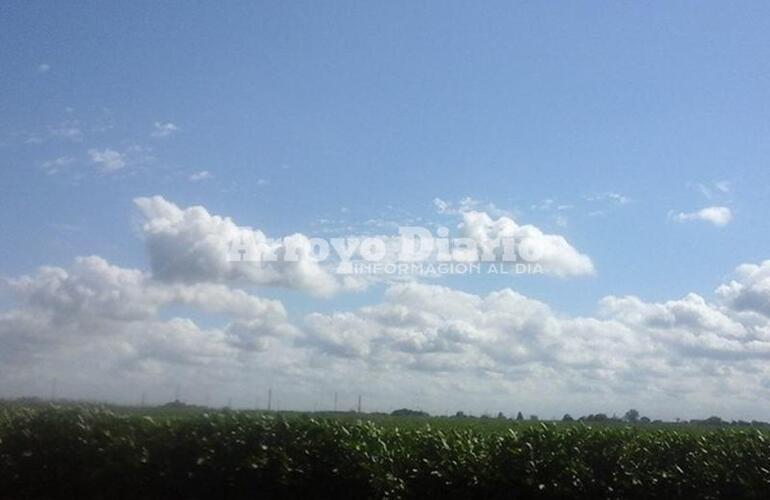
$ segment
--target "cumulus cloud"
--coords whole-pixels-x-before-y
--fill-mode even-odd
[[[155,138],[164,138],[169,136],[173,134],[178,131],[178,127],[174,123],[168,122],[155,122],[153,126],[153,130],[151,136]]]
[[[595,320],[559,318],[546,304],[526,297],[510,289],[505,289],[480,296],[436,285],[409,283],[390,286],[382,304],[362,308],[356,312],[309,315],[306,319],[306,342],[324,352],[346,357],[369,358],[373,363],[391,366],[397,365],[422,371],[461,372],[493,372],[503,376],[525,372],[537,364],[567,369],[572,366],[595,370],[617,366],[625,362],[619,355],[640,354],[649,349],[634,339],[620,323]]]
[[[124,168],[127,164],[125,155],[109,148],[104,149],[104,150],[90,149],[88,153],[92,162],[96,164],[102,172],[109,173],[117,171]]]
[[[169,284],[157,281],[141,271],[113,266],[99,256],[78,258],[70,268],[41,267],[35,275],[6,280],[4,286],[17,302],[17,307],[0,315],[0,338],[3,348],[0,358],[0,374],[15,373],[34,361],[34,371],[51,369],[51,363],[70,362],[70,368],[59,368],[61,374],[75,379],[90,369],[90,376],[121,378],[126,370],[146,373],[155,369],[170,370],[174,366],[209,366],[218,369],[234,369],[242,364],[250,354],[268,349],[271,341],[285,342],[297,335],[296,329],[288,323],[285,310],[280,302],[251,295],[243,291],[214,284]],[[194,320],[184,317],[164,318],[165,312],[175,308],[229,318],[222,327],[202,328]],[[102,363],[89,362],[88,358],[95,355]]]
[[[481,202],[467,196],[455,204],[439,198],[433,200],[434,208],[438,214],[460,217],[461,221],[458,226],[460,238],[470,238],[477,246],[477,251],[466,256],[469,260],[501,261],[504,250],[500,242],[504,240],[511,240],[520,253],[526,251],[542,269],[545,273],[563,277],[595,274],[595,269],[590,257],[579,252],[561,235],[545,233],[534,225],[521,225],[516,222],[510,212],[497,208],[494,204]],[[558,204],[550,198],[531,208],[538,210],[568,210],[570,205]],[[618,203],[624,203],[629,200],[623,196],[610,193]],[[560,227],[564,227],[568,224],[566,218],[558,217],[555,223]]]
[[[672,216],[673,220],[677,222],[700,221],[708,222],[716,226],[724,226],[731,222],[733,216],[732,212],[728,207],[720,206],[710,206],[694,212],[681,212]]]
[[[678,411],[707,408],[728,393],[733,403],[743,398],[770,397],[761,384],[770,371],[765,366],[770,356],[770,321],[746,317],[731,301],[724,302],[719,292],[715,303],[695,294],[664,302],[646,302],[636,296],[602,298],[595,317],[570,317],[559,314],[546,305],[507,288],[481,296],[434,285],[410,283],[390,286],[381,304],[364,307],[356,311],[308,315],[305,324],[305,344],[322,356],[330,356],[351,362],[357,360],[382,371],[407,370],[432,379],[438,376],[453,380],[471,380],[480,385],[494,381],[515,395],[537,387],[545,393],[555,390],[563,397],[562,407],[577,398],[618,400],[629,397],[680,405]],[[754,280],[759,268],[743,268]]]
[[[767,260],[758,265],[752,264],[743,264],[736,269],[737,279],[733,280],[726,284],[721,285],[715,292],[732,307],[740,311],[752,311],[770,318],[770,260]]]
[[[7,280],[6,284],[19,302],[28,308],[44,310],[55,315],[57,320],[65,322],[70,319],[99,318],[126,321],[147,319],[157,315],[160,309],[171,304],[188,305],[211,313],[224,313],[243,318],[262,317],[267,316],[276,321],[285,319],[285,311],[280,302],[256,297],[239,290],[230,289],[222,285],[204,283],[188,285],[163,283],[138,270],[118,267],[97,256],[78,258],[70,269],[55,267],[41,267],[36,275]]]
[[[233,396],[249,394],[249,403],[253,405],[252,392],[264,381],[285,382],[290,376],[294,385],[302,382],[302,353],[291,348],[299,331],[288,322],[283,306],[279,301],[263,298],[219,284],[164,283],[139,270],[117,267],[98,256],[78,258],[70,268],[42,267],[34,274],[1,281],[0,286],[15,302],[13,308],[0,312],[0,376],[5,381],[3,395],[24,394],[47,394],[52,380],[58,380],[60,396],[99,399],[136,403],[140,392],[147,392],[149,402],[168,402],[178,387],[184,387],[182,396],[186,401],[208,402],[208,395],[217,395],[226,390]],[[223,404],[221,397],[213,400],[211,404]]]
[[[205,402],[206,392],[245,394],[251,407],[255,391],[275,386],[290,407],[312,409],[315,395],[337,391],[360,393],[378,410],[393,404],[419,406],[433,412],[500,410],[524,409],[554,415],[570,412],[622,411],[640,405],[648,413],[669,417],[719,413],[727,417],[759,416],[770,395],[766,382],[770,376],[770,261],[738,266],[734,277],[708,297],[693,293],[667,301],[647,301],[635,296],[609,296],[600,300],[595,315],[566,316],[545,303],[508,288],[481,294],[418,282],[390,283],[379,301],[351,310],[314,312],[292,320],[281,302],[252,294],[254,286],[281,286],[325,295],[349,286],[309,256],[311,241],[301,234],[279,241],[199,207],[181,208],[161,197],[135,199],[152,271],[119,267],[97,256],[81,257],[68,267],[42,266],[36,273],[0,281],[15,305],[0,315],[0,376],[7,386],[35,394],[47,393],[50,380],[56,376],[78,396],[136,398],[140,388],[163,390],[167,401],[176,385],[185,385],[192,401]],[[552,273],[566,275],[591,273],[592,262],[563,239],[503,216],[496,219],[483,212],[465,210],[460,215],[459,233],[485,245],[502,236],[540,240]],[[300,260],[287,265],[269,261],[262,266],[242,266],[231,258],[243,240],[246,252],[281,253],[296,249]]]
[[[434,278],[438,276],[435,266],[440,260],[440,249],[435,239],[427,243],[429,253],[417,268],[394,274],[382,271],[385,266],[403,263],[412,244],[408,234],[347,235],[339,247],[326,240],[322,241],[297,233],[281,238],[271,238],[258,229],[238,225],[229,218],[210,214],[203,206],[181,208],[160,196],[149,198],[136,198],[135,203],[141,216],[140,224],[154,276],[167,281],[237,283],[282,287],[305,291],[321,296],[329,296],[341,291],[362,291],[371,283],[401,281],[405,279]],[[519,225],[509,217],[491,218],[486,212],[466,211],[461,213],[457,236],[451,236],[451,258],[485,263],[506,261],[512,257],[504,254],[505,241],[510,241],[519,253],[519,259],[529,258],[528,263],[539,265],[537,271],[564,277],[591,274],[595,271],[591,259],[574,248],[561,235],[547,234],[532,225]],[[351,275],[350,262],[367,262],[381,265],[380,270]],[[445,237],[439,234],[433,235],[426,229],[427,237]],[[473,243],[476,248],[464,248],[463,243]]]
[[[109,148],[101,150],[94,148],[88,150],[88,154],[92,163],[104,174],[113,174],[130,170],[152,163],[155,159],[151,153],[151,149],[136,145],[131,145],[119,151]]]
[[[159,196],[149,198],[138,198],[134,201],[143,219],[141,227],[154,276],[166,281],[193,282],[240,282],[266,286],[276,286],[302,290],[323,296],[327,296],[347,287],[347,282],[323,267],[313,256],[313,247],[309,237],[298,233],[277,240],[268,238],[262,231],[248,227],[236,225],[230,218],[210,214],[205,208],[198,206],[183,209]],[[282,258],[290,254],[294,261]]]
[[[163,386],[170,396],[174,385],[184,383],[200,402],[204,392],[225,384],[241,393],[254,394],[249,387],[280,383],[295,407],[308,408],[308,394],[337,390],[363,391],[374,407],[413,401],[432,411],[488,408],[492,400],[505,411],[526,407],[545,412],[623,410],[632,404],[664,416],[692,415],[729,404],[731,415],[754,415],[769,395],[762,382],[770,377],[770,321],[765,294],[770,262],[738,267],[735,280],[718,288],[713,300],[694,294],[663,302],[649,302],[634,296],[608,296],[601,300],[596,316],[567,316],[547,305],[508,288],[480,295],[441,286],[410,282],[390,285],[380,302],[353,310],[307,314],[300,329],[290,324],[282,304],[217,283],[168,282],[141,271],[113,265],[98,257],[83,257],[68,268],[44,267],[34,274],[4,281],[17,306],[0,314],[0,374],[9,383],[34,388],[42,376],[59,376],[86,393],[95,378],[100,390],[126,391],[133,387]],[[201,326],[192,312],[227,317],[220,326]]]
[[[210,179],[214,177],[213,176],[209,171],[205,170],[197,172],[196,172],[190,175],[188,179],[192,182],[197,182]]]
[[[534,225],[519,225],[512,218],[504,216],[494,219],[484,212],[468,211],[462,213],[462,222],[459,227],[460,233],[463,237],[471,238],[478,244],[480,254],[486,250],[497,253],[503,252],[499,244],[501,238],[511,238],[519,249],[525,241],[528,249],[537,260],[533,261],[542,265],[544,272],[560,276],[592,275],[595,271],[591,258],[579,252],[567,242],[564,236],[544,233]]]

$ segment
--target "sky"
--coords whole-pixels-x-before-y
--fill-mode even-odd
[[[276,407],[306,410],[330,409],[337,391],[342,409],[354,407],[359,393],[367,410],[385,411],[406,406],[436,413],[531,413],[547,418],[600,412],[621,414],[632,407],[654,418],[770,418],[770,120],[770,6],[765,2],[488,2],[477,6],[462,2],[228,2],[162,2],[18,2],[0,4],[0,380],[0,397],[55,396],[131,403],[168,401],[178,394],[190,403],[264,408],[269,387]],[[228,245],[244,239],[282,253],[293,243],[307,250],[313,238],[374,238],[399,246],[399,227],[418,226],[483,243],[500,238],[535,241],[544,252],[539,269],[518,273],[431,273],[342,275],[333,259],[247,266],[233,262]]]

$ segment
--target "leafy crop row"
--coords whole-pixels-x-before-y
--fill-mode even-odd
[[[699,434],[667,430],[640,432],[632,428],[540,425],[494,433],[480,433],[471,428],[446,431],[426,427],[410,429],[385,428],[369,422],[345,423],[339,421],[304,419],[288,420],[252,413],[224,412],[163,419],[118,415],[108,411],[89,409],[17,409],[0,412],[0,498],[533,498],[770,498],[770,445],[765,434],[754,429],[728,430]]]

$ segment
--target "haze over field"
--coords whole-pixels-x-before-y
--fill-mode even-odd
[[[185,11],[180,5],[6,3],[0,6],[0,45],[0,90],[0,397],[35,396],[159,403],[179,397],[189,403],[264,408],[271,387],[274,407],[301,410],[331,410],[337,392],[340,409],[354,408],[361,394],[365,410],[421,409],[434,413],[517,413],[554,417],[636,409],[654,418],[722,417],[767,420],[770,397],[770,132],[770,6],[765,3],[492,3],[482,9],[462,4],[250,3]],[[430,236],[431,250],[403,273],[404,254],[416,231]]]

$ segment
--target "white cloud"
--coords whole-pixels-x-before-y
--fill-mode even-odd
[[[462,212],[462,222],[459,227],[460,235],[473,239],[482,248],[496,248],[501,238],[512,238],[517,245],[526,240],[528,244],[537,249],[540,256],[537,263],[542,265],[545,272],[559,276],[591,275],[596,271],[589,256],[579,253],[562,235],[546,234],[536,227],[531,225],[519,225],[511,218],[504,216],[493,220],[487,213],[472,211]]]
[[[190,175],[188,179],[192,182],[196,182],[213,178],[213,176],[209,171],[205,170],[197,172],[196,172]]]
[[[83,137],[83,132],[78,121],[74,120],[63,122],[54,127],[50,127],[50,134],[55,137],[66,139],[77,142],[81,141]]]
[[[572,356],[581,355],[575,351],[574,339],[560,338],[562,325],[547,305],[527,298],[509,289],[491,293],[483,297],[440,286],[411,283],[390,286],[382,304],[362,308],[354,312],[330,314],[312,314],[307,317],[306,342],[322,352],[338,356],[370,359],[371,363],[428,371],[439,371],[457,375],[457,371],[472,372],[479,370],[503,373],[533,362],[548,361],[560,356],[566,361]],[[573,342],[562,352],[557,351],[562,341]],[[592,331],[585,336],[585,342],[597,333]]]
[[[74,162],[74,158],[69,157],[65,156],[61,156],[52,160],[48,160],[42,163],[42,167],[49,175],[53,175],[59,173],[62,169],[62,168],[67,166]]]
[[[617,193],[611,192],[606,194],[607,199],[608,199],[619,204],[626,204],[630,202],[631,200],[627,196]]]
[[[671,418],[717,414],[730,418],[761,417],[770,399],[770,267],[770,261],[738,266],[734,279],[717,288],[713,298],[692,293],[669,301],[649,302],[635,296],[609,296],[600,300],[597,314],[571,317],[509,288],[480,294],[416,282],[389,284],[381,301],[351,311],[308,313],[300,329],[291,323],[283,304],[231,286],[280,286],[327,295],[348,286],[309,258],[290,266],[241,267],[227,259],[229,241],[251,240],[249,251],[285,251],[284,247],[255,229],[236,225],[231,219],[210,214],[204,207],[181,208],[160,197],[135,199],[152,272],[118,267],[96,256],[78,258],[71,267],[41,267],[36,274],[0,281],[16,305],[0,314],[0,375],[4,387],[38,395],[47,393],[54,376],[67,396],[109,398],[134,403],[142,390],[158,391],[156,402],[171,399],[176,385],[185,385],[185,399],[204,403],[206,392],[233,394],[252,406],[255,392],[272,385],[288,407],[313,409],[318,395],[341,390],[364,394],[367,409],[386,409],[391,405],[420,406],[431,412],[522,410],[553,416],[570,413],[621,412],[636,406],[648,414]],[[460,233],[486,243],[501,235],[537,238],[546,249],[552,272],[570,275],[593,272],[592,262],[558,235],[549,235],[508,218],[471,210],[462,212]],[[308,249],[308,237],[292,235],[299,248]]]
[[[706,198],[711,199],[719,195],[724,195],[730,193],[731,189],[731,183],[728,181],[717,181],[709,184],[699,183],[688,184],[688,186],[696,190]]]
[[[727,181],[719,181],[714,183],[715,188],[720,192],[723,193],[729,193],[731,190],[731,183]]]
[[[433,205],[436,213],[444,215],[460,215],[466,212],[473,211],[484,211],[494,216],[511,216],[511,212],[497,207],[494,203],[481,201],[468,196],[455,203],[443,200],[437,197],[433,199]]]
[[[568,220],[565,216],[561,215],[557,215],[554,219],[554,223],[559,227],[564,228],[568,226]]]
[[[24,141],[25,144],[41,144],[45,141],[41,138],[33,135],[26,138]]]
[[[608,192],[597,195],[584,197],[587,201],[596,202],[609,202],[621,205],[629,204],[632,200],[627,196],[617,192]]]
[[[448,202],[436,197],[433,201],[434,208],[436,209],[437,213],[442,214],[448,213],[450,210],[450,205]]]
[[[646,302],[634,296],[602,298],[598,317],[570,317],[558,314],[547,305],[507,289],[480,296],[438,286],[412,283],[390,286],[382,303],[351,312],[307,316],[304,343],[319,354],[373,366],[385,377],[391,372],[409,372],[416,380],[450,380],[457,384],[467,382],[477,394],[493,383],[500,392],[486,397],[497,398],[515,394],[518,400],[552,401],[556,412],[587,404],[589,408],[606,405],[621,409],[626,405],[657,405],[660,412],[670,417],[680,412],[692,415],[700,412],[736,412],[736,406],[755,415],[761,405],[752,407],[752,398],[770,399],[770,394],[762,384],[770,373],[770,319],[746,316],[729,302],[712,303],[695,294],[662,303]],[[770,268],[770,262],[758,267],[741,267],[753,280]],[[764,296],[757,308],[770,313],[770,304]]]
[[[547,198],[536,204],[531,205],[530,208],[531,210],[540,211],[564,211],[569,210],[573,208],[573,206],[568,204],[558,203],[552,198]]]
[[[547,234],[533,225],[519,225],[508,211],[499,209],[491,203],[483,203],[466,196],[457,205],[435,197],[432,204],[438,214],[459,216],[462,221],[458,227],[460,236],[474,240],[479,247],[479,257],[486,250],[488,254],[494,253],[497,261],[501,260],[502,249],[499,244],[502,238],[514,239],[517,249],[524,240],[538,251],[541,257],[537,262],[545,273],[564,277],[569,276],[590,275],[595,273],[594,266],[589,256],[582,254],[569,244],[563,236],[555,234]],[[569,205],[559,204],[550,198],[530,208],[536,210],[553,210],[562,211],[573,208]],[[564,227],[568,224],[565,216],[559,216],[554,219],[557,226]]]
[[[109,173],[117,171],[124,168],[127,164],[125,155],[114,150],[107,148],[101,151],[94,149],[90,149],[88,153],[93,163],[97,164],[102,172]]]
[[[225,313],[244,318],[268,316],[276,320],[285,319],[285,312],[280,302],[263,299],[216,284],[168,284],[154,279],[139,270],[122,268],[110,264],[99,256],[77,258],[75,264],[68,270],[57,267],[42,267],[36,275],[7,280],[7,285],[21,303],[32,309],[42,309],[54,315],[59,321],[66,322],[73,319],[98,318],[129,321],[148,319],[157,315],[160,308],[173,304],[183,304],[214,313]]]
[[[173,134],[179,130],[177,126],[170,122],[155,122],[153,126],[153,131],[151,132],[151,136],[157,138],[162,138],[167,137]]]
[[[708,222],[716,226],[724,226],[731,222],[733,215],[731,211],[728,207],[720,206],[710,206],[694,212],[681,212],[672,216],[674,220],[678,222],[697,221],[703,221]]]
[[[18,302],[18,308],[7,313],[0,313],[0,333],[9,364],[24,364],[27,359],[41,354],[50,355],[63,349],[76,352],[78,344],[100,344],[105,350],[100,355],[110,357],[116,351],[136,356],[138,350],[144,351],[143,356],[165,363],[199,363],[215,357],[232,364],[240,352],[265,349],[271,338],[293,338],[297,331],[287,323],[285,310],[280,302],[261,298],[217,284],[167,284],[156,280],[138,270],[121,268],[110,264],[100,257],[79,257],[71,268],[43,267],[36,274],[6,281],[5,285]],[[207,313],[228,316],[232,320],[223,327],[205,330],[199,328],[192,320],[183,318],[161,319],[161,312],[172,306],[182,306]]]
[[[44,63],[40,64],[39,64],[37,68],[38,73],[47,73],[51,68],[52,67],[48,64]]]
[[[268,238],[262,231],[237,225],[229,218],[209,214],[205,208],[198,206],[182,209],[159,196],[149,198],[138,198],[134,200],[143,218],[141,226],[154,275],[167,281],[198,282],[243,282],[266,286],[276,286],[304,290],[318,295],[327,296],[348,287],[347,281],[339,279],[311,257],[312,246],[308,236],[297,233],[278,240]],[[287,245],[292,245],[297,251],[298,260],[294,262],[268,261],[274,256],[279,257],[287,252]],[[248,255],[247,263],[239,261],[237,253],[240,249]]]
[[[117,267],[98,257],[83,257],[70,268],[43,267],[34,275],[4,281],[4,286],[18,302],[15,309],[0,313],[0,376],[19,390],[34,393],[40,380],[60,379],[63,387],[75,388],[74,397],[125,398],[136,384],[147,390],[185,382],[196,388],[221,386],[222,380],[238,380],[256,366],[271,370],[299,332],[287,322],[285,310],[280,302],[261,298],[217,284],[169,284],[158,281],[138,270]],[[202,313],[227,318],[222,326],[203,328],[190,318],[178,317],[165,318],[169,311]],[[255,383],[251,374],[248,383]]]
[[[203,207],[180,208],[161,197],[139,198],[134,201],[143,219],[141,226],[154,275],[169,281],[202,282],[244,282],[258,285],[292,288],[327,297],[341,291],[360,291],[366,289],[368,284],[422,278],[435,278],[435,272],[428,264],[436,264],[438,249],[434,249],[425,262],[426,266],[402,275],[387,274],[351,275],[338,272],[339,256],[331,247],[328,258],[318,261],[314,258],[315,250],[313,240],[304,234],[295,234],[279,239],[270,238],[258,229],[237,225],[229,218],[212,215]],[[590,258],[576,250],[560,235],[546,234],[530,224],[521,226],[507,216],[494,220],[487,213],[470,211],[461,214],[462,222],[458,227],[460,237],[473,239],[479,247],[476,255],[468,258],[489,262],[482,250],[491,249],[492,261],[503,262],[501,239],[514,240],[516,247],[537,250],[539,270],[545,273],[563,277],[592,274],[594,269]],[[395,264],[404,245],[400,235],[369,235],[384,244],[385,254],[379,264]],[[361,259],[362,236],[348,233],[346,245],[352,244],[352,260]],[[299,260],[294,263],[280,257],[287,253],[297,251]]]
[[[732,307],[740,311],[752,311],[770,318],[770,260],[767,260],[758,265],[752,264],[743,264],[736,269],[737,279],[722,285],[715,292]]]
[[[739,266],[736,280],[717,290],[715,303],[695,294],[664,302],[647,302],[633,296],[603,298],[596,316],[572,317],[558,313],[546,304],[509,289],[478,295],[440,286],[415,283],[390,285],[380,303],[345,312],[308,314],[302,331],[290,324],[282,304],[219,284],[168,282],[138,270],[117,267],[98,257],[83,257],[69,268],[43,267],[35,275],[6,280],[5,285],[17,302],[16,308],[0,313],[0,375],[8,386],[45,394],[54,376],[76,396],[115,397],[133,402],[141,390],[163,390],[159,400],[169,400],[177,383],[185,386],[185,399],[202,402],[207,391],[232,391],[252,404],[255,387],[274,386],[286,399],[286,406],[310,409],[314,395],[339,390],[363,392],[369,408],[382,409],[391,404],[417,404],[432,412],[500,410],[510,412],[520,409],[556,416],[567,411],[575,413],[623,411],[629,407],[641,407],[645,413],[672,418],[718,413],[727,418],[760,416],[770,397],[762,382],[770,378],[770,308],[766,292],[770,263]],[[186,310],[226,317],[223,325],[204,327],[184,314]],[[167,222],[185,214],[172,209],[163,217]]]

